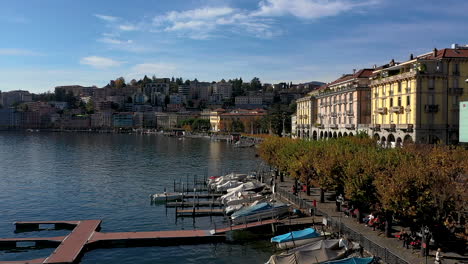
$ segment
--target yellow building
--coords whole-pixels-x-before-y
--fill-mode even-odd
[[[299,138],[310,138],[312,129],[317,119],[317,106],[315,97],[318,92],[318,89],[308,93],[305,97],[296,100],[296,117],[295,130],[291,130],[294,135],[295,132],[295,136]]]
[[[406,141],[412,141],[420,143],[438,143],[451,144],[458,143],[459,134],[459,101],[468,99],[468,46],[453,45],[450,49],[436,50],[416,57],[410,56],[410,60],[402,63],[396,63],[392,60],[389,65],[384,66],[375,70],[371,79],[372,113],[371,135],[382,144],[389,146],[397,146]]]

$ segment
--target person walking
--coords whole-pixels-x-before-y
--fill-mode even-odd
[[[442,257],[441,248],[438,248],[435,256],[435,262],[433,263],[437,264],[441,264],[442,262]]]

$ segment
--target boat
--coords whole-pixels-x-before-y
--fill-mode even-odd
[[[225,209],[225,211],[226,215],[230,215],[239,210],[244,206],[241,204],[237,204],[239,205],[235,205],[227,206]]]
[[[264,219],[268,219],[277,218],[286,214],[289,212],[289,205],[281,203],[270,203],[264,202],[260,203],[254,202],[251,206],[242,208],[242,209],[236,212],[231,215],[231,219],[234,224],[250,222],[255,221],[259,221]]]
[[[251,191],[256,192],[260,191],[264,188],[265,184],[263,184],[257,181],[251,181],[242,184],[236,187],[228,189],[227,192],[229,193],[234,192],[238,192]]]
[[[178,200],[182,199],[183,195],[183,193],[171,193],[163,192],[165,193],[161,193],[150,195],[151,199],[152,202],[156,202],[171,201]]]
[[[334,260],[341,259],[345,257],[353,250],[358,247],[355,243],[350,243],[346,240],[342,239],[330,239],[328,240],[323,240],[312,242],[302,246],[289,250],[288,252],[284,252],[280,254],[272,255],[267,263],[268,264],[282,264],[297,263],[295,264],[322,263],[328,261]]]
[[[336,260],[324,262],[324,264],[377,264],[378,262],[378,261],[375,257],[359,258],[355,257],[351,257],[351,258],[342,259],[340,260]]]
[[[300,246],[316,241],[322,240],[326,238],[323,233],[318,232],[313,228],[307,228],[303,230],[295,231],[291,232],[271,238],[271,242],[276,244],[277,247],[281,249],[287,249],[295,247]]]
[[[249,204],[260,200],[265,199],[265,197],[263,195],[259,194],[240,193],[240,195],[238,196],[231,197],[225,200],[225,204],[229,206],[242,204],[249,203]]]

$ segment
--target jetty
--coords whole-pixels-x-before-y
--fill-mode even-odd
[[[16,231],[40,231],[42,227],[51,225],[58,229],[72,229],[67,236],[45,237],[7,238],[0,238],[0,249],[8,249],[21,248],[21,243],[25,242],[32,243],[37,247],[56,247],[52,254],[45,258],[39,258],[30,260],[16,261],[0,261],[0,264],[67,264],[78,263],[82,256],[88,251],[93,249],[100,248],[143,246],[161,246],[187,244],[214,243],[225,241],[227,232],[231,231],[248,229],[258,227],[280,223],[278,219],[267,220],[239,225],[233,225],[226,227],[216,228],[213,230],[182,230],[160,231],[134,232],[100,232],[102,220],[59,221],[45,221],[15,222]]]
[[[218,201],[183,201],[181,202],[167,202],[166,205],[168,207],[222,207],[223,205]]]

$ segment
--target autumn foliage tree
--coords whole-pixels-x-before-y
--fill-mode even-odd
[[[346,199],[351,201],[355,205],[362,208],[377,208],[386,214],[389,219],[395,217],[417,226],[440,224],[453,213],[467,213],[467,196],[466,192],[468,168],[468,151],[461,148],[435,145],[406,145],[402,148],[388,149],[376,146],[374,141],[366,137],[357,136],[323,141],[307,141],[276,137],[267,138],[261,145],[259,151],[260,156],[270,165],[296,179],[306,183],[315,185],[323,190],[334,190],[338,193],[344,193]]]

